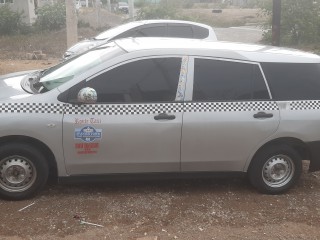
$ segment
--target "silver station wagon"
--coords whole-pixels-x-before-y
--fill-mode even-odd
[[[310,171],[320,171],[320,57],[310,53],[268,46],[221,42],[214,42],[186,39],[130,38],[108,43],[44,71],[7,75],[1,77],[0,116],[0,196],[9,199],[23,199],[32,196],[42,188],[50,175],[62,180],[80,177],[105,176],[137,176],[159,174],[166,176],[183,176],[191,174],[208,175],[219,172],[246,173],[254,187],[263,193],[276,194],[288,190],[298,179],[302,171],[302,160],[310,160]]]

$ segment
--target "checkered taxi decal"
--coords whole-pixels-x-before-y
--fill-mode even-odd
[[[34,113],[53,114],[63,114],[63,104],[43,103],[4,103],[0,104],[0,113]]]
[[[320,101],[318,100],[311,100],[309,101],[296,101],[290,102],[290,109],[293,110],[315,110],[320,109]]]
[[[188,103],[170,103],[148,104],[102,104],[82,105],[62,104],[40,103],[4,103],[0,105],[0,113],[28,113],[51,114],[62,114],[64,113],[70,115],[128,115],[151,114],[156,114],[164,112],[170,113],[183,112],[233,112],[246,111],[279,110],[278,106],[276,102],[260,101],[262,102],[210,102]]]
[[[65,110],[65,114],[75,115],[79,114],[96,115],[128,115],[151,114],[155,114],[165,112],[169,113],[178,112],[183,112],[183,103],[163,103],[161,104],[126,104],[110,105],[108,104],[104,105],[100,104],[88,105],[66,105]]]

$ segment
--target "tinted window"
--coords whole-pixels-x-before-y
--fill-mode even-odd
[[[209,35],[209,30],[205,28],[197,26],[193,26],[193,30],[194,36],[192,36],[196,39],[203,39],[208,37]]]
[[[193,33],[192,26],[184,24],[168,24],[168,37],[188,38],[193,38]]]
[[[166,34],[166,30],[165,26],[153,26],[151,27],[144,27],[137,30],[135,34],[135,37],[164,37]]]
[[[269,99],[268,92],[263,78],[259,69],[258,65],[252,64],[204,59],[195,59],[194,83],[193,96],[193,100],[198,101],[225,101],[246,100]]]
[[[97,92],[98,98],[98,102],[102,103],[143,102],[169,102],[175,100],[176,92],[179,78],[181,63],[181,58],[163,58],[159,59],[151,59],[141,60],[125,64],[121,66],[117,67],[98,76],[89,81],[85,84],[80,84],[72,89],[70,99],[75,99],[77,94],[80,89],[86,86],[94,88]]]
[[[125,32],[121,34],[120,34],[117,36],[111,39],[114,40],[123,38],[134,37],[135,33],[135,32],[134,30],[130,30]]]
[[[268,82],[270,87],[271,92],[273,96],[276,100],[320,100],[320,64],[286,63],[263,63],[262,66]]]

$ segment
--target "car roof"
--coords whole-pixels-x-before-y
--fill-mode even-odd
[[[232,42],[212,41],[193,39],[169,38],[128,38],[126,39],[120,39],[115,41],[118,46],[128,52],[147,51],[153,51],[160,54],[172,54],[195,55],[219,58],[224,58],[248,61],[263,62],[304,63],[320,63],[320,56],[315,54],[293,49],[270,46],[255,44],[251,44]]]

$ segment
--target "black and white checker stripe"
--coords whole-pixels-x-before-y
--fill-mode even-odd
[[[311,100],[307,101],[294,101],[290,102],[290,110],[315,110],[320,109],[320,101],[318,100]]]
[[[0,104],[0,113],[31,113],[50,114],[63,114],[63,104],[43,103],[4,103]]]
[[[200,102],[198,103],[186,103],[184,109],[185,112],[228,112],[247,111],[278,110],[278,105],[274,102]]]
[[[29,113],[52,114],[84,115],[134,115],[166,113],[191,112],[224,112],[247,111],[272,110],[279,110],[278,106],[276,102],[269,102],[210,102],[176,103],[139,104],[102,104],[82,105],[62,104],[40,103],[6,103],[0,104],[0,113]],[[312,101],[318,103],[310,103],[306,105],[306,103],[294,103],[297,105],[291,105],[292,109],[300,109],[305,108],[320,109],[320,101]]]
[[[152,114],[156,114],[165,112],[168,113],[183,112],[183,103],[163,103],[161,104],[134,104],[104,105],[100,104],[94,105],[66,105],[65,110],[65,114],[76,115],[80,114],[97,115],[129,115]]]

